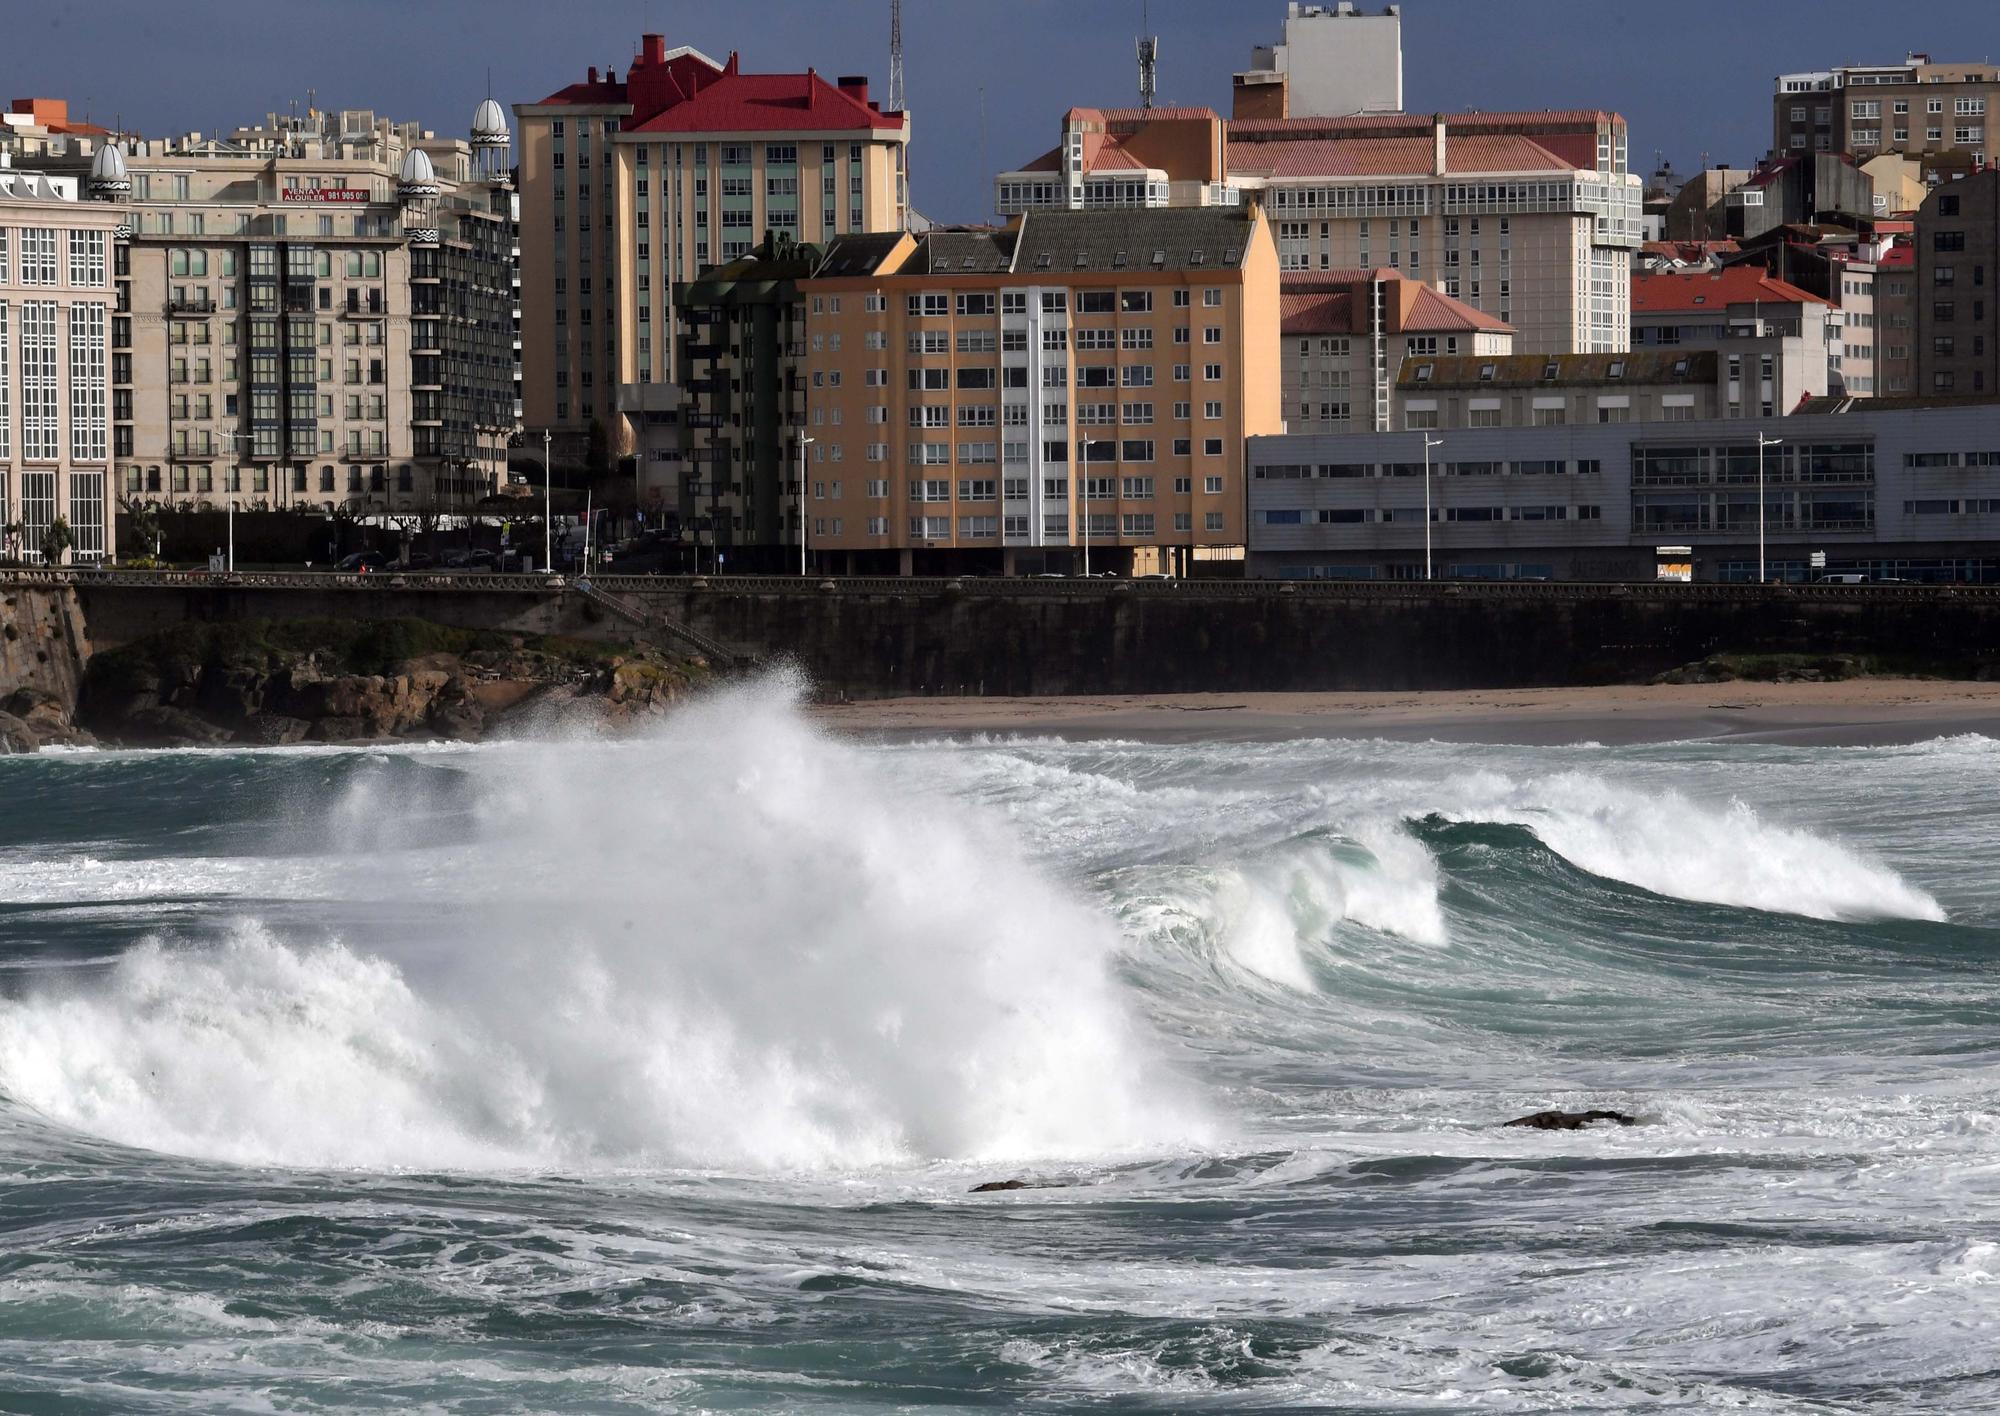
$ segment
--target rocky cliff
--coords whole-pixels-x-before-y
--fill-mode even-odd
[[[704,663],[641,647],[452,629],[416,620],[256,622],[182,625],[91,658],[74,713],[77,726],[100,740],[126,746],[323,743],[432,738],[467,740],[552,726],[625,724],[651,715],[678,701],[708,676]]]
[[[76,595],[69,586],[12,586],[0,593],[0,751],[26,751],[45,744],[87,741],[89,735],[79,733],[70,719],[91,647]]]

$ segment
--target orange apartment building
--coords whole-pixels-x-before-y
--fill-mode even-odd
[[[801,293],[807,304],[809,547],[819,570],[907,574],[1190,571],[1195,560],[1240,558],[1245,541],[1245,439],[1283,431],[1278,252],[1268,219],[1253,203],[1245,207],[1027,213],[1006,230],[956,231],[838,241]]]

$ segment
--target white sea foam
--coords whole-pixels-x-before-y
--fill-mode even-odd
[[[867,755],[826,741],[802,724],[788,697],[767,689],[729,694],[684,712],[644,743],[555,745],[461,755],[475,798],[473,836],[406,863],[377,856],[346,885],[357,898],[435,898],[436,930],[346,943],[288,940],[248,921],[220,946],[152,944],[128,953],[106,977],[0,1005],[0,1089],[66,1124],[136,1146],[254,1163],[386,1166],[657,1164],[768,1168],[875,1165],[925,1157],[998,1158],[1094,1155],[1198,1137],[1203,1123],[1181,1084],[1161,1072],[1109,977],[1116,927],[1045,878],[976,813],[939,796],[890,791]],[[405,804],[384,799],[361,819],[385,820]],[[453,916],[484,908],[489,924]]]
[[[1934,898],[1904,881],[1894,870],[1845,845],[1801,829],[1774,824],[1739,800],[1721,808],[1700,804],[1673,790],[1640,790],[1583,772],[1565,772],[1525,782],[1485,772],[1468,779],[1444,814],[1454,819],[1503,822],[1527,826],[1551,849],[1586,871],[1676,898],[1827,919],[1903,918],[1943,921],[1946,913]]]

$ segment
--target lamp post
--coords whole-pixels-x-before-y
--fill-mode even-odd
[[[806,487],[806,446],[817,441],[811,436],[800,436],[798,440],[798,502],[799,524],[799,573],[803,578],[807,573],[807,510]]]
[[[551,430],[544,428],[544,455],[545,489],[544,521],[545,539],[544,571],[547,575],[553,571],[552,556],[552,479],[550,450],[552,438]]]
[[[1431,506],[1431,474],[1430,453],[1432,448],[1442,446],[1443,440],[1431,438],[1427,432],[1423,435],[1424,451],[1424,507],[1425,577],[1427,581],[1433,579],[1432,553]]]
[[[227,508],[227,551],[226,568],[231,574],[234,570],[234,547],[233,524],[235,506],[238,493],[241,485],[230,487]],[[233,445],[246,439],[246,435],[229,431],[222,431],[217,435]],[[240,470],[233,461],[230,472],[232,478],[237,478]]]
[[[1758,512],[1759,584],[1766,584],[1766,517],[1765,494],[1765,465],[1764,454],[1767,447],[1779,445],[1784,441],[1780,438],[1768,438],[1760,431],[1758,435]]]

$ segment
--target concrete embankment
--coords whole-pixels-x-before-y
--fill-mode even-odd
[[[2000,587],[1485,584],[832,580],[599,577],[592,593],[517,576],[421,577],[243,576],[232,582],[88,574],[69,579],[45,574],[13,577],[0,697],[24,685],[72,697],[91,649],[113,648],[181,625],[245,620],[416,619],[460,629],[619,641],[639,635],[693,652],[799,665],[828,697],[1510,688],[1639,682],[1715,655],[1853,655],[1880,670],[1971,678],[2000,676]]]

